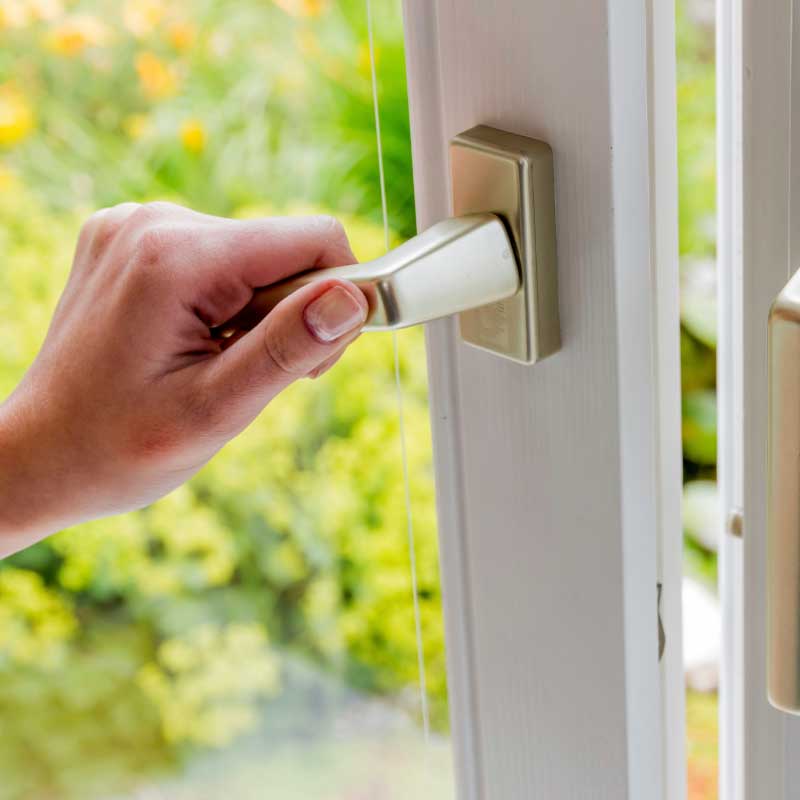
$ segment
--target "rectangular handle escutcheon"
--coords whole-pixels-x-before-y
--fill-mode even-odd
[[[554,169],[552,149],[544,142],[486,126],[478,126],[455,137],[450,144],[450,159],[454,215],[490,212],[498,214],[506,221],[520,261],[521,290],[506,300],[490,302],[460,315],[461,338],[470,345],[525,364],[531,364],[556,352],[561,347],[557,277]]]

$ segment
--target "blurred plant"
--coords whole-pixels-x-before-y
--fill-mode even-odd
[[[270,654],[265,633],[261,626],[252,624],[231,624],[225,628],[213,625],[198,626],[185,634],[167,639],[159,645],[155,659],[139,669],[138,681],[146,695],[154,701],[160,712],[166,741],[219,746],[227,744],[239,734],[252,728],[256,721],[257,699],[274,694],[278,687],[278,668],[275,658]]]
[[[207,139],[205,127],[201,121],[196,119],[190,119],[181,124],[180,135],[181,141],[185,149],[189,152],[197,154],[201,153],[205,148]]]
[[[22,91],[8,82],[7,84],[0,86],[0,146],[9,147],[17,144],[26,138],[33,128],[33,113],[29,103]]]
[[[107,42],[109,35],[109,31],[106,25],[96,17],[89,15],[76,15],[63,19],[49,29],[44,38],[45,46],[56,54],[70,57],[78,55],[88,48],[98,46]]]
[[[687,481],[696,480],[713,481],[716,476],[716,303],[715,222],[716,200],[715,122],[715,80],[713,28],[700,23],[691,16],[691,4],[683,0],[677,4],[678,126],[679,202],[681,272],[681,350],[684,477]],[[708,533],[698,540],[690,527],[685,526],[686,535],[692,539],[689,546],[708,555],[714,552],[707,547],[712,540]],[[696,559],[686,564],[693,573]],[[709,571],[704,569],[699,577],[708,577]]]
[[[715,69],[713,16],[707,13],[708,5],[686,0],[676,3],[679,208],[681,311],[682,433],[685,480],[683,506],[685,572],[716,590],[717,572],[716,542],[720,532],[719,509],[716,491],[717,423],[716,412],[716,347],[717,339],[715,214],[716,210]],[[701,800],[717,796],[717,700],[713,694],[687,693],[688,787],[690,800]]]
[[[170,97],[177,92],[179,81],[177,71],[174,66],[166,63],[152,52],[146,51],[136,55],[135,66],[144,95],[150,99],[159,100]]]
[[[29,665],[51,665],[63,653],[64,645],[75,630],[76,622],[69,604],[57,593],[46,587],[40,575],[32,571],[19,569],[0,570],[0,667],[6,664]]]

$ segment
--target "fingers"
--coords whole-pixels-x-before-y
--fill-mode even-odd
[[[100,209],[89,217],[82,227],[78,239],[76,264],[89,265],[94,263],[101,252],[120,229],[123,224],[142,206],[138,203],[130,202],[125,202],[112,207]]]
[[[226,221],[221,225],[205,225],[193,231],[191,246],[192,256],[184,271],[195,294],[192,304],[201,311],[206,319],[219,324],[227,321],[248,304],[254,289],[268,285],[294,274],[311,268],[340,266],[357,262],[341,224],[332,217],[318,216],[301,218],[278,217],[244,221]]]
[[[310,268],[339,266],[356,262],[341,224],[333,217],[325,216],[265,218],[241,221],[209,216],[167,203],[151,203],[133,208],[127,217],[124,240],[129,248],[137,247],[143,240],[156,239],[159,243],[159,265],[164,272],[174,276],[175,287],[185,305],[195,308],[205,323],[211,326],[221,324],[235,315],[251,300],[253,290]],[[111,208],[100,215],[106,215],[116,210]]]
[[[349,342],[356,338],[367,317],[368,305],[363,293],[351,283],[339,280],[323,280],[304,287],[280,302],[260,324],[208,363],[207,390],[223,401],[235,428],[240,429],[250,422],[276,394],[297,379],[326,366],[329,361],[338,357]]]
[[[343,227],[336,218],[328,216],[312,216],[308,217],[278,217],[235,222],[224,231],[214,232],[214,236],[219,236],[220,243],[229,247],[232,255],[230,266],[236,276],[240,277],[251,288],[261,287],[282,279],[299,271],[312,268],[341,266],[356,262]]]

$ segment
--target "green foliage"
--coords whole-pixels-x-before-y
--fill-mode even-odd
[[[9,665],[51,665],[58,661],[76,625],[70,606],[59,594],[46,587],[40,575],[27,570],[10,568],[0,571],[0,668]]]
[[[254,702],[259,697],[273,695],[279,683],[277,662],[269,652],[263,628],[257,623],[237,623],[223,628],[210,624],[194,626],[187,633],[166,639],[159,646],[154,660],[146,664],[139,670],[137,681],[145,693],[158,707],[166,740],[172,742],[186,742],[217,746],[229,744],[238,734],[252,728],[258,719]]]
[[[716,398],[713,392],[700,390],[686,393],[683,398],[683,447],[685,459],[699,466],[713,466],[716,462],[716,429],[717,425],[716,410]]]
[[[693,6],[690,0],[681,0],[676,4],[677,90],[679,192],[679,220],[681,303],[682,436],[685,480],[714,480],[716,475],[716,347],[717,333],[716,278],[715,61],[713,27],[698,22],[691,14]],[[702,535],[687,518],[683,527],[687,539],[685,565],[687,571],[712,582],[716,576],[716,554],[710,546],[715,540],[716,524],[706,525]]]
[[[210,213],[231,214],[243,206],[266,201],[279,206],[302,201],[380,221],[381,209],[364,2],[327,3],[182,0],[167,4],[161,0],[81,0],[72,4],[70,15],[3,30],[0,18],[0,86],[14,87],[26,113],[17,108],[16,117],[34,116],[34,125],[3,159],[51,206],[69,211],[143,198],[182,198]],[[413,193],[400,5],[384,1],[375,4],[379,94],[383,124],[383,150],[393,227],[404,236],[414,232]],[[282,7],[296,7],[296,14],[287,14]]]
[[[122,623],[110,612],[82,622],[80,637],[55,667],[24,665],[0,667],[0,797],[4,800],[25,800],[43,798],[66,798],[80,800],[132,787],[139,775],[165,770],[173,766],[175,755],[164,744],[157,708],[144,697],[136,681],[138,665],[148,660],[155,644],[145,627]]]
[[[677,16],[676,35],[678,85],[677,90],[679,189],[679,230],[681,255],[707,256],[715,254],[716,174],[714,36],[712,28],[700,26],[688,16],[686,0],[676,3]]]

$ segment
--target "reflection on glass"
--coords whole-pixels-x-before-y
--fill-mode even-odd
[[[423,741],[392,344],[389,335],[365,335],[328,376],[295,385],[187,486],[142,512],[81,526],[0,563],[0,800],[81,798],[297,798],[391,800],[452,797],[443,638],[422,332],[403,332],[400,347],[421,618],[433,732],[429,744]],[[320,0],[126,0],[4,0],[0,9],[0,331],[0,398],[9,393],[33,358],[66,275],[80,219],[95,206],[165,197],[212,213],[243,216],[318,210],[342,215],[359,258],[372,258],[384,251],[364,3]],[[376,2],[373,9],[390,220],[396,239],[413,234],[414,222],[401,26],[395,3]]]

